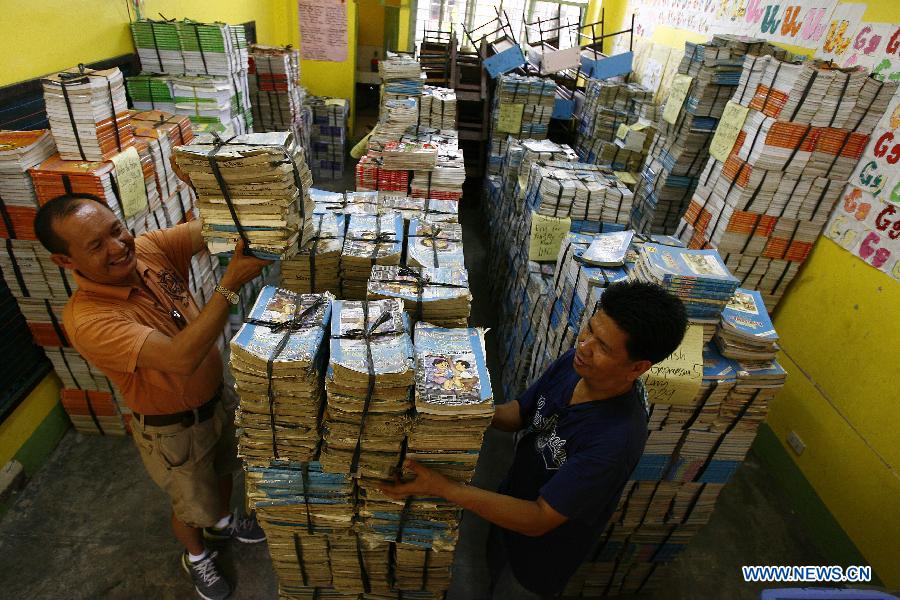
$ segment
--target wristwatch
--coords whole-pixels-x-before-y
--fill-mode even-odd
[[[223,295],[230,304],[235,305],[239,303],[240,299],[238,294],[220,285],[216,285],[215,291]]]

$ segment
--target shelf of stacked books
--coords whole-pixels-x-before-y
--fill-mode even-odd
[[[717,248],[744,287],[760,290],[769,309],[776,305],[812,249],[870,139],[871,134],[899,86],[896,81],[878,81],[863,67],[839,69],[823,61],[786,62],[772,56],[746,57],[739,83],[727,105],[728,122],[720,127],[712,144],[712,151],[677,233],[691,248]]]
[[[738,84],[744,58],[785,53],[764,41],[730,35],[715,35],[710,42],[702,44],[687,42],[672,88],[664,105],[660,107],[657,134],[653,140],[636,186],[634,212],[631,225],[638,232],[670,234],[674,233],[697,185],[709,152],[709,146],[726,104]]]

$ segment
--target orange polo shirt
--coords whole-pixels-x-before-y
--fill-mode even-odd
[[[151,294],[135,286],[122,286],[99,284],[74,273],[78,287],[65,307],[63,320],[68,337],[75,348],[119,387],[127,404],[133,411],[146,415],[170,414],[196,408],[212,398],[223,380],[223,367],[218,348],[214,345],[196,370],[190,377],[137,366],[137,360],[143,344],[152,331],[158,331],[173,338],[180,330],[170,312],[176,308],[190,324],[200,313],[187,286],[192,249],[190,232],[187,223],[169,229],[150,232],[136,238],[135,251],[138,272]]]

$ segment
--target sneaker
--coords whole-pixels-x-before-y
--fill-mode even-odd
[[[189,560],[187,552],[182,554],[182,565],[185,571],[190,574],[196,591],[200,597],[206,600],[223,600],[229,597],[231,593],[231,586],[219,572],[214,560],[218,553],[213,551],[203,560],[193,563]]]
[[[255,516],[245,517],[239,517],[233,513],[230,524],[223,528],[219,529],[212,527],[204,528],[203,532],[205,539],[213,541],[223,541],[233,538],[244,543],[259,543],[265,541],[266,537],[265,533],[258,523]]]

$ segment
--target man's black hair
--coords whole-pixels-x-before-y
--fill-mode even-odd
[[[55,197],[39,208],[34,219],[34,228],[36,236],[46,250],[54,254],[68,254],[68,243],[56,233],[53,226],[56,221],[63,219],[74,213],[84,201],[94,201],[109,209],[107,205],[98,197],[90,194],[80,193],[72,193]]]
[[[657,363],[665,359],[680,345],[688,324],[685,308],[680,299],[659,286],[650,282],[629,281],[615,283],[606,288],[598,303],[598,308],[614,321],[627,335],[626,348],[630,358],[635,361],[646,360]]]

